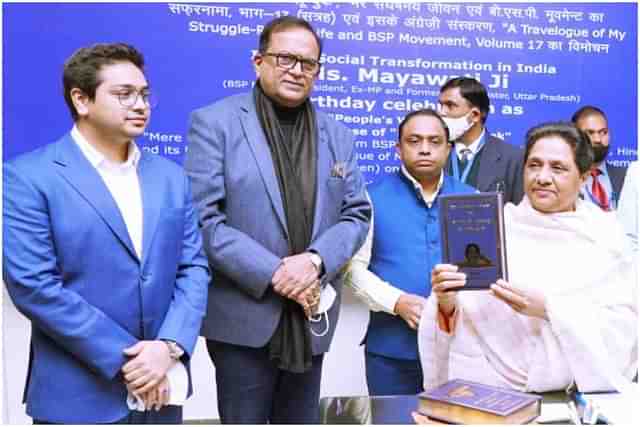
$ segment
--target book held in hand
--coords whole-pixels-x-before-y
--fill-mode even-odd
[[[448,382],[436,388],[419,394],[419,412],[434,419],[456,424],[523,424],[533,422],[540,414],[542,397],[536,395],[472,382],[464,380],[456,379]]]
[[[444,195],[439,198],[442,258],[443,263],[457,265],[460,271],[467,275],[466,285],[459,290],[485,290],[499,279],[508,280],[506,260],[502,193],[475,193],[473,194]]]

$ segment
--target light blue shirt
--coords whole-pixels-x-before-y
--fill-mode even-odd
[[[615,209],[620,195],[618,194],[613,194],[613,188],[607,169],[605,160],[596,168],[602,172],[598,177],[598,180],[604,188],[609,203],[610,209]],[[591,191],[593,183],[593,177],[589,174],[585,183],[581,189],[581,195],[584,200],[594,202]]]

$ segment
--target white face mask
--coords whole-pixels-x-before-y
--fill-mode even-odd
[[[310,330],[311,334],[317,337],[321,337],[327,334],[329,330],[329,326],[328,311],[332,306],[336,299],[337,295],[336,291],[330,283],[327,283],[321,292],[319,304],[317,310],[317,314],[309,319],[310,323]],[[326,322],[326,326],[322,332],[317,332],[312,325],[321,321],[324,316]]]
[[[455,141],[461,137],[473,126],[473,122],[468,121],[471,112],[470,110],[467,114],[458,118],[442,117],[449,129],[449,137],[450,141]]]

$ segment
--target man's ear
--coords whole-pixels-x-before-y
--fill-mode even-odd
[[[476,107],[472,107],[472,109],[470,110],[473,123],[481,123],[482,121],[482,114],[480,110]]]
[[[253,61],[254,70],[256,74],[256,77],[259,78],[260,76],[260,67],[263,62],[264,59],[259,52],[254,57],[252,61]]]
[[[84,116],[88,115],[88,105],[91,101],[88,96],[81,89],[77,88],[72,88],[70,92],[70,97],[74,106],[78,116]]]
[[[400,156],[401,158],[401,143],[402,142],[398,141],[395,146],[396,151],[399,157]]]

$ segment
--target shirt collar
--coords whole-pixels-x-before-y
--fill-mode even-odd
[[[438,184],[434,193],[430,197],[426,197],[424,193],[421,185],[407,170],[404,165],[401,165],[401,170],[403,174],[412,184],[417,194],[419,194],[423,200],[427,205],[430,208],[437,197],[442,187],[444,179],[444,174],[442,170],[441,172]]]
[[[478,138],[468,146],[464,144],[465,143],[459,141],[455,143],[456,155],[457,153],[458,158],[461,158],[461,152],[463,149],[467,149],[471,150],[472,155],[475,155],[477,153],[480,143],[484,137],[486,130],[483,128],[482,132]]]
[[[608,176],[606,164],[606,161],[603,160],[599,166],[596,168],[601,172],[601,176]]]
[[[127,160],[123,163],[117,163],[110,160],[99,151],[92,146],[79,130],[75,124],[71,131],[71,136],[94,168],[107,167],[115,167],[120,169],[135,168],[137,167],[141,154],[139,149],[133,141],[130,142],[128,147]]]

